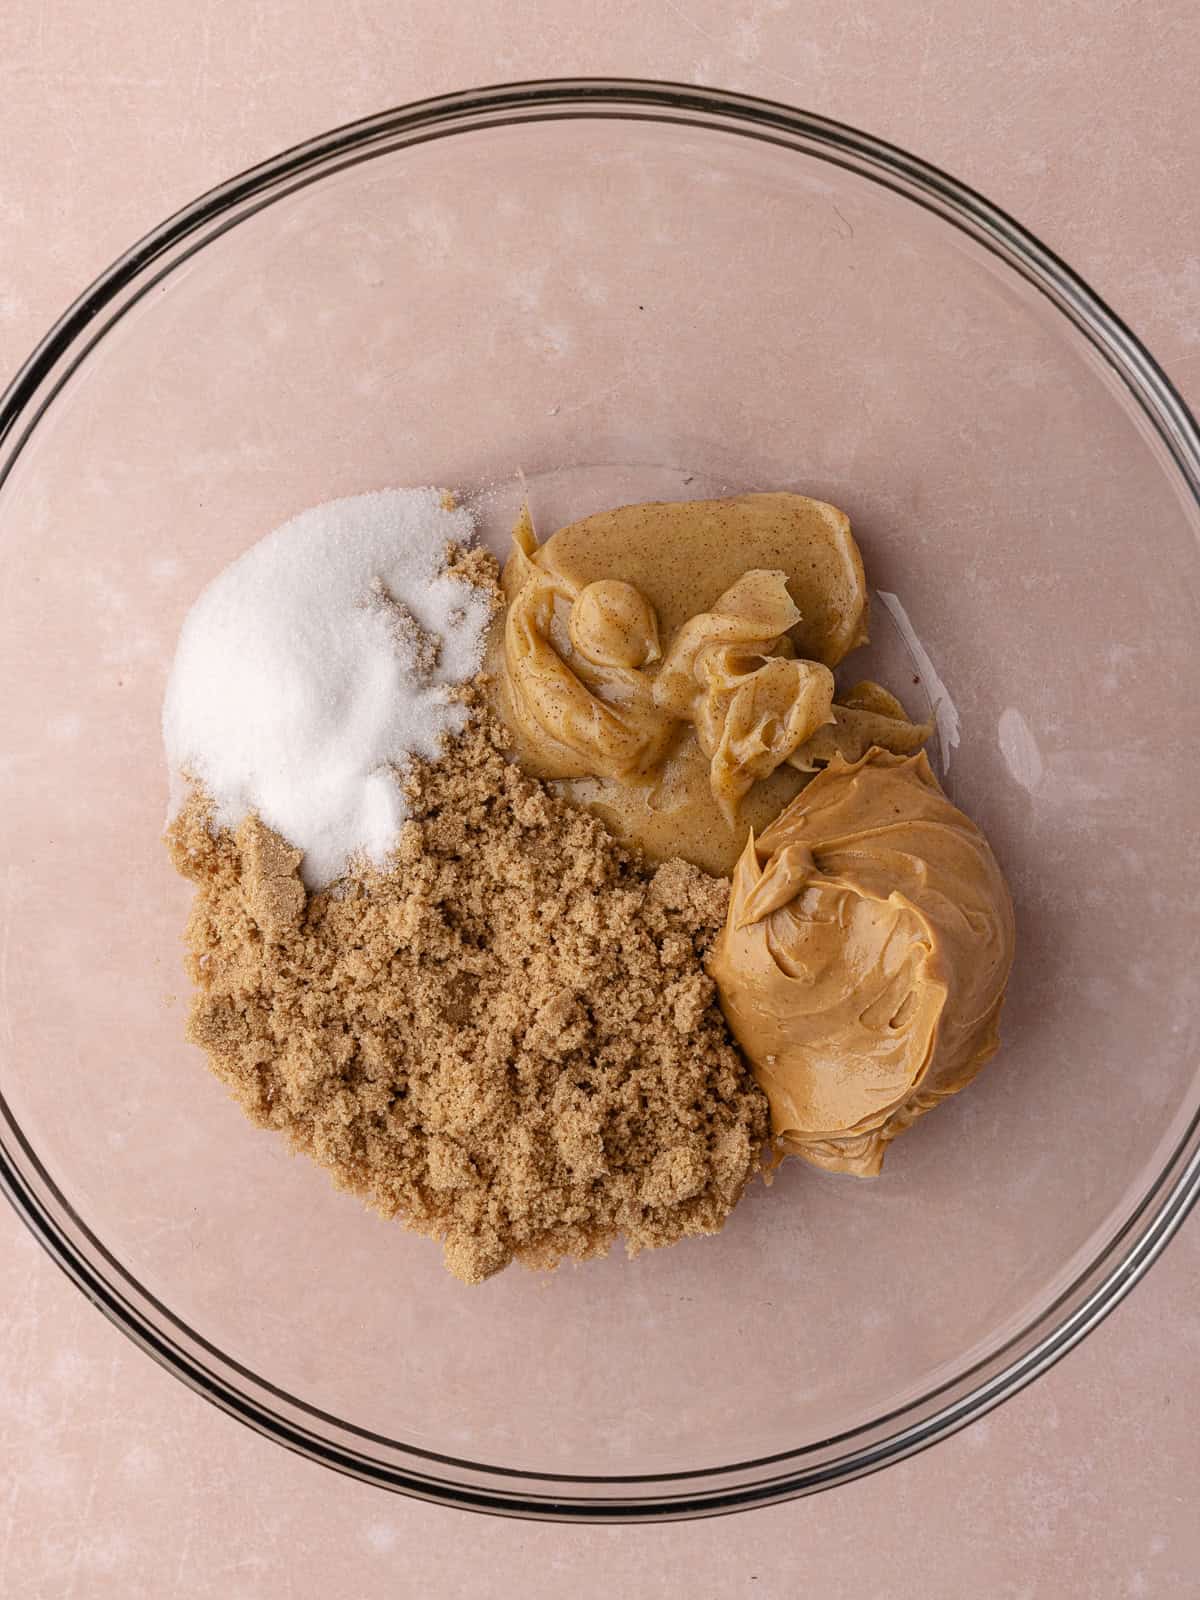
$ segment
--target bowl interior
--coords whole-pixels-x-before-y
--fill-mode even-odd
[[[0,493],[0,814],[5,860],[0,1049],[7,1106],[69,1205],[144,1289],[225,1356],[319,1412],[392,1441],[514,1470],[601,1476],[686,1472],[812,1446],[899,1410],[989,1355],[1043,1311],[1138,1208],[1196,1106],[1200,733],[1193,669],[1200,597],[1196,508],[1126,386],[1038,290],[937,214],[821,156],[702,126],[590,117],[495,126],[375,154],[278,197],[178,265],[101,336],[37,424]],[[893,688],[924,695],[930,684],[896,617],[927,652],[957,715],[942,750],[946,786],[992,838],[1016,898],[1020,945],[998,1058],[974,1086],[899,1141],[877,1183],[831,1178],[789,1162],[771,1189],[755,1186],[720,1238],[536,1278],[517,1268],[476,1290],[445,1276],[435,1246],[378,1220],[242,1117],[183,1038],[182,929],[188,897],[159,844],[166,797],[157,716],[178,626],[202,584],[255,538],[306,505],[374,486],[435,482],[477,495],[489,536],[501,541],[521,471],[542,527],[627,499],[787,486],[836,501],[851,514],[873,587],[897,599],[875,609]]]

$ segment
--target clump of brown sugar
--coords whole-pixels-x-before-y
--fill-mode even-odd
[[[466,730],[438,762],[414,767],[409,784],[410,811],[391,870],[357,876],[329,891],[306,895],[298,875],[299,853],[252,817],[236,831],[212,833],[201,796],[174,823],[167,838],[176,866],[199,887],[187,931],[195,993],[188,1031],[255,1122],[279,1130],[380,1211],[442,1241],[448,1268],[467,1282],[480,1282],[515,1259],[537,1268],[602,1254],[623,1234],[630,1253],[720,1229],[755,1170],[767,1131],[767,1103],[728,1034],[701,959],[724,918],[729,886],[678,860],[653,868],[619,846],[599,821],[559,798],[504,759],[504,733],[477,702]]]
[[[418,683],[428,684],[441,659],[442,641],[440,636],[423,628],[408,606],[390,593],[382,578],[375,576],[360,604],[363,608],[380,614],[385,618],[397,653]]]

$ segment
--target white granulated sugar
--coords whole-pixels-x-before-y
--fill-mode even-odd
[[[301,872],[309,888],[326,887],[362,856],[380,866],[394,846],[407,810],[398,777],[410,756],[437,757],[443,735],[461,731],[467,712],[450,698],[450,687],[468,680],[480,667],[489,615],[488,596],[446,573],[446,545],[473,541],[474,516],[463,508],[446,509],[442,490],[385,490],[336,501],[302,513],[253,546],[207,586],[184,621],[164,701],[163,734],[171,780],[171,812],[175,815],[196,782],[214,801],[217,825],[234,827],[251,811],[305,853]],[[422,634],[441,639],[439,651]]]

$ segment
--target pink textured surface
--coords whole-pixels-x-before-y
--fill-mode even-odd
[[[848,1595],[1148,1595],[1189,1591],[1199,1556],[1188,1491],[1200,1462],[1194,1430],[1195,1295],[1200,1258],[1194,1222],[1126,1305],[1064,1365],[1001,1411],[923,1457],[829,1496],[728,1521],[641,1531],[556,1529],[462,1518],[377,1494],[292,1459],[217,1414],[141,1357],[64,1282],[8,1216],[0,1224],[0,1267],[11,1290],[0,1332],[0,1589],[7,1596],[380,1594],[479,1593],[789,1594],[801,1576],[815,1594]],[[209,6],[183,7],[150,25],[132,0],[97,13],[64,4],[51,26],[42,7],[16,0],[0,20],[0,115],[7,161],[0,182],[0,367],[9,370],[67,300],[134,237],[209,183],[302,136],[392,102],[485,80],[579,70],[695,78],[781,97],[860,123],[949,167],[1015,212],[1078,267],[1137,328],[1194,401],[1200,388],[1195,134],[1187,110],[1198,55],[1181,12],[1063,6],[1047,21],[1031,6],[972,23],[957,4],[837,16],[807,5],[602,7],[579,25],[565,6],[509,8],[503,31],[468,11],[444,24],[434,7]]]

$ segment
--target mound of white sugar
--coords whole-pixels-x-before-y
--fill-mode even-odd
[[[490,605],[484,593],[446,573],[447,542],[471,543],[473,516],[463,508],[447,509],[439,489],[377,491],[306,510],[252,547],[208,585],[191,609],[182,628],[164,702],[163,735],[171,778],[171,814],[185,802],[191,783],[200,783],[214,802],[217,825],[234,827],[251,811],[305,853],[301,872],[310,888],[328,885],[361,856],[381,865],[394,845],[407,809],[396,773],[412,755],[436,757],[442,736],[460,730],[467,716],[447,690],[476,674],[481,662]]]

